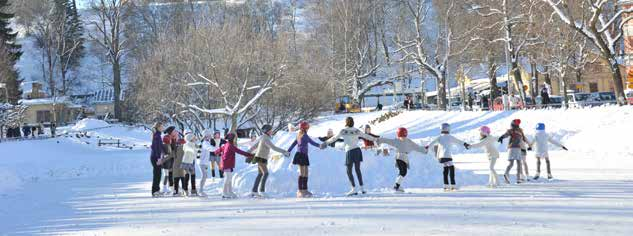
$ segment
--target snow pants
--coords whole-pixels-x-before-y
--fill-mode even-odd
[[[258,162],[258,174],[255,180],[252,190],[252,192],[257,192],[259,189],[259,192],[265,192],[265,187],[268,176],[268,171],[267,164],[262,162]]]
[[[204,192],[204,188],[206,181],[207,177],[208,179],[209,166],[207,165],[200,165],[200,168],[202,176],[200,182],[200,184],[199,189],[201,193]]]
[[[223,171],[225,176],[224,180],[223,191],[223,196],[230,196],[234,194],[233,192],[232,185],[232,180],[233,170],[231,169],[226,169]]]

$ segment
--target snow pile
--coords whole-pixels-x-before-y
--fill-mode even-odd
[[[111,125],[106,122],[102,120],[100,120],[89,118],[85,118],[76,123],[71,129],[71,130],[76,131],[83,131],[100,128],[108,127]]]

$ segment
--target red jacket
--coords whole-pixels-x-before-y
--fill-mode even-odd
[[[223,170],[235,168],[235,154],[238,153],[244,156],[250,157],[254,156],[253,155],[247,152],[241,150],[234,145],[230,142],[228,142],[214,152],[217,155],[221,155],[220,169]]]

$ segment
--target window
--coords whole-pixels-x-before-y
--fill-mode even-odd
[[[594,92],[598,92],[598,84],[596,83],[589,83],[589,84],[590,91],[588,91],[592,93]]]
[[[38,123],[51,122],[51,112],[49,111],[37,111],[36,116],[36,120]]]

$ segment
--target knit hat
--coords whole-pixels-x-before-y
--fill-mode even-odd
[[[519,119],[515,119],[512,121],[512,125],[520,126],[519,125],[521,124],[521,120]]]
[[[480,129],[480,133],[487,136],[490,135],[491,131],[489,127],[487,126],[482,126]]]
[[[309,123],[305,121],[303,121],[299,123],[299,128],[304,131],[307,131],[310,127]]]
[[[450,132],[450,124],[447,123],[443,123],[441,126],[441,132]]]
[[[172,133],[175,129],[175,127],[173,126],[168,127],[166,130],[165,128],[164,134],[171,134],[171,131]]]
[[[545,130],[545,124],[543,123],[538,123],[536,127],[536,130],[543,131]]]
[[[402,127],[401,127],[397,129],[396,134],[397,137],[407,137],[408,135],[408,130],[406,128]]]
[[[263,126],[262,127],[261,129],[263,133],[266,133],[272,130],[272,126],[267,124]]]
[[[185,138],[184,136],[185,141],[189,142],[193,142],[193,140],[195,137],[196,136],[192,133],[189,133],[185,135]]]
[[[232,142],[235,138],[235,134],[232,133],[228,133],[225,138],[227,140],[230,142]]]
[[[206,137],[212,137],[214,133],[209,129],[207,129],[203,131],[203,136]]]

